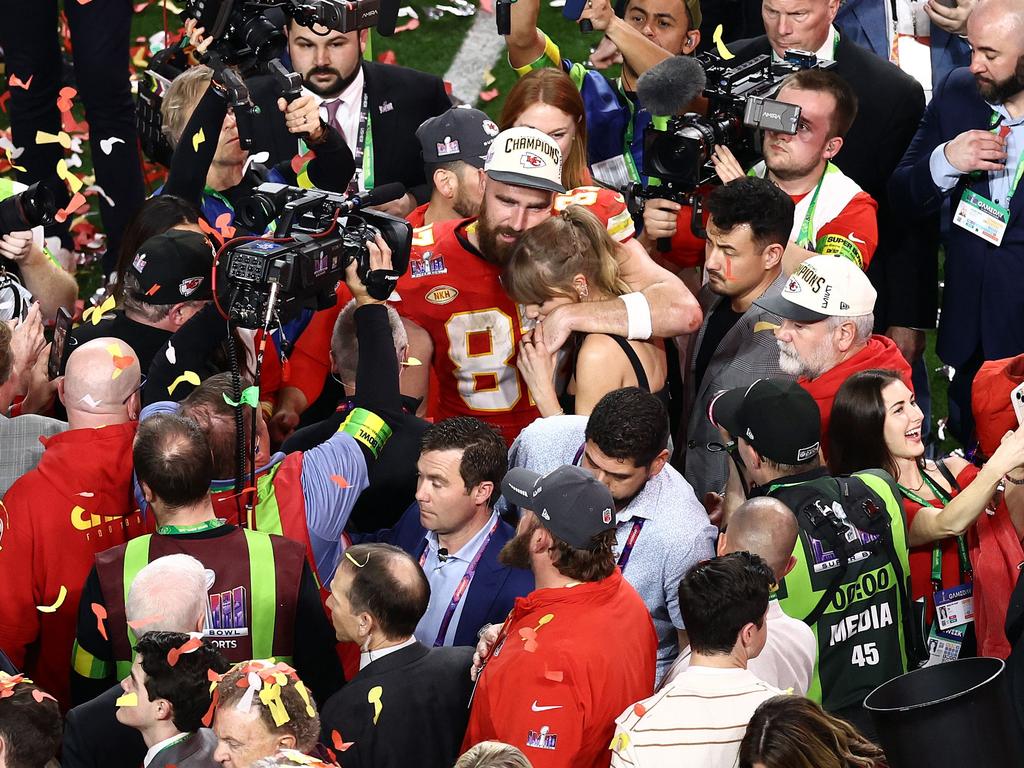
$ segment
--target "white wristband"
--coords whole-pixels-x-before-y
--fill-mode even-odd
[[[649,339],[652,334],[652,323],[649,303],[642,292],[633,292],[619,296],[626,306],[628,330],[628,339],[643,340]]]

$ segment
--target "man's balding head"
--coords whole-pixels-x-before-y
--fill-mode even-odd
[[[967,23],[968,38],[973,50],[970,70],[976,80],[981,96],[990,103],[1004,103],[1015,98],[1018,102],[1024,89],[1024,0],[984,0],[972,11]]]
[[[178,508],[193,506],[207,498],[210,484],[214,478],[214,465],[206,435],[196,422],[179,415],[156,414],[143,421],[138,430],[133,447],[133,458],[135,470],[148,501],[154,504],[158,514]]]
[[[745,502],[731,514],[727,531],[719,538],[718,555],[741,551],[758,555],[765,560],[772,569],[778,583],[791,570],[793,563],[793,553],[798,534],[798,525],[794,513],[782,502],[772,497],[756,497]]]
[[[65,374],[59,386],[60,397],[68,412],[71,428],[123,423],[138,418],[138,392],[141,370],[136,353],[125,341],[116,338],[100,337],[77,347],[68,359]]]

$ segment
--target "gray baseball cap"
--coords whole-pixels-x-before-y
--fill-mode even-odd
[[[577,549],[591,550],[595,536],[616,527],[614,501],[608,488],[587,471],[577,466],[567,465],[558,468],[544,475],[524,468],[513,468],[505,476],[501,484],[502,496],[511,503],[533,512],[541,525],[550,531],[553,535]]]
[[[454,107],[440,115],[425,120],[415,132],[421,146],[421,154],[425,163],[430,165],[455,161],[463,161],[478,169],[482,169],[492,141],[499,132],[498,126],[482,111],[466,107]]]

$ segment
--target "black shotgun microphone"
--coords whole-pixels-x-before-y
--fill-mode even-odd
[[[694,99],[704,91],[707,78],[702,66],[695,58],[688,56],[673,56],[649,68],[637,81],[637,97],[641,105],[652,114],[669,116],[683,113]]]

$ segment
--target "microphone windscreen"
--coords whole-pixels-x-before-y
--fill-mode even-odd
[[[696,96],[704,90],[707,78],[702,66],[695,58],[688,56],[673,56],[655,65],[642,74],[637,83],[637,97],[641,105],[651,113],[657,115],[674,115],[684,112]]]
[[[375,187],[362,197],[361,203],[361,207],[370,207],[383,204],[401,198],[406,192],[406,188],[401,182],[390,182]]]

